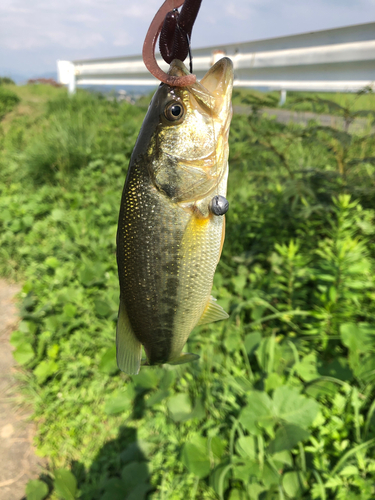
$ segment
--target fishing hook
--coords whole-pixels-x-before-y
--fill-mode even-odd
[[[191,67],[190,38],[193,25],[199,10],[201,0],[165,0],[152,21],[149,28],[144,42],[142,55],[145,64],[150,73],[164,83],[173,86],[183,87],[191,85],[196,82],[196,76],[192,74],[183,76],[174,76],[166,74],[158,65],[155,56],[155,48],[158,36],[161,35],[160,46],[160,51],[164,60],[169,63],[175,58],[184,60],[189,52],[190,58],[190,69]],[[183,4],[184,6],[179,15],[177,9]]]

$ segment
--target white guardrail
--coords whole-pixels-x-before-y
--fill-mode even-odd
[[[230,57],[234,63],[235,86],[242,87],[264,88],[269,90],[347,91],[356,91],[370,84],[375,89],[375,22],[364,24],[257,41],[223,45],[193,50],[193,69],[198,79],[202,78],[211,65],[224,55]],[[100,59],[69,61],[58,61],[58,78],[60,83],[68,85],[69,92],[74,93],[77,85],[146,85],[155,86],[159,83],[147,70],[140,55]],[[157,56],[158,63],[165,71],[168,65]]]

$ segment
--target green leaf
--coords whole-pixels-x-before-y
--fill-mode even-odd
[[[228,500],[248,500],[248,496],[246,492],[242,490],[234,489],[235,490],[231,490]]]
[[[106,414],[111,415],[121,413],[125,411],[129,411],[132,407],[132,401],[134,397],[134,390],[132,386],[128,386],[127,389],[118,396],[108,400],[105,404],[104,410]]]
[[[60,265],[60,264],[59,260],[55,257],[47,257],[45,260],[45,262],[46,266],[51,268],[54,269],[58,268]]]
[[[42,384],[51,376],[58,372],[59,368],[59,364],[52,360],[44,360],[40,362],[40,364],[35,368],[34,373],[35,377],[36,376],[38,384]]]
[[[31,215],[26,215],[22,218],[22,222],[25,228],[29,228],[33,225],[34,219],[35,218]]]
[[[353,465],[349,465],[345,467],[339,472],[340,477],[341,476],[355,476],[360,474],[360,473],[357,467]]]
[[[283,378],[278,374],[274,372],[272,372],[266,377],[265,382],[265,388],[266,392],[270,392],[276,388],[282,386],[284,382]]]
[[[262,493],[266,494],[266,489],[263,484],[262,486],[261,484],[252,482],[251,484],[251,488],[249,490],[249,499],[252,500],[259,500],[262,498],[261,495]]]
[[[32,480],[27,483],[26,488],[26,496],[27,500],[44,500],[48,493],[48,488],[47,484],[42,481],[38,480]]]
[[[197,419],[199,420],[206,419],[206,413],[202,399],[197,399],[195,403],[195,405],[190,415],[190,419]]]
[[[119,371],[117,364],[116,357],[116,346],[114,343],[114,345],[107,349],[104,353],[99,363],[99,369],[100,371],[109,375],[113,375]]]
[[[225,338],[223,343],[228,353],[231,353],[239,349],[242,343],[242,340],[240,336],[235,332],[234,333],[228,334]]]
[[[250,478],[260,478],[261,474],[261,468],[259,462],[256,460],[252,460],[246,459],[245,464],[236,464],[233,468],[232,474],[234,479],[238,479],[242,481],[246,484],[249,482]]]
[[[148,368],[150,369],[145,368],[137,375],[132,377],[134,384],[137,389],[146,390],[156,388],[159,384],[161,373],[161,369],[153,368]]]
[[[180,393],[170,398],[167,403],[167,407],[169,411],[170,416],[175,422],[179,422],[188,420],[191,416],[192,409],[189,396],[188,394]]]
[[[190,441],[184,444],[182,451],[181,460],[190,473],[195,475],[200,478],[204,478],[209,474],[210,470],[210,462],[208,454],[207,445],[207,439],[197,435],[192,437]]]
[[[272,419],[272,402],[268,395],[264,392],[256,391],[252,391],[248,396],[249,404],[240,412],[239,420],[241,424],[249,433],[258,434],[259,430],[256,424],[261,421],[264,421]]]
[[[309,384],[306,388],[306,395],[310,396],[316,399],[320,397],[325,396],[332,398],[338,390],[340,386],[331,381],[321,378]]]
[[[292,454],[288,451],[284,450],[284,451],[279,452],[272,455],[272,462],[280,468],[280,469],[284,467],[284,465],[287,465],[292,468],[293,462]]]
[[[105,317],[109,316],[112,312],[112,309],[110,305],[105,301],[99,299],[95,299],[94,302],[95,313],[100,317]]]
[[[263,468],[262,480],[266,487],[272,487],[270,486],[275,485],[279,484],[280,479],[280,475],[277,470],[274,469],[268,461],[266,461]]]
[[[298,390],[292,387],[284,386],[275,389],[273,396],[273,405],[276,417],[287,422],[292,423],[303,428],[306,428],[312,424],[319,410],[319,405],[315,400],[307,398],[299,394]]]
[[[307,488],[308,485],[304,476],[301,472],[294,471],[290,472],[287,472],[283,475],[282,482],[283,487],[285,492],[289,498],[298,499],[302,498],[303,493]]]
[[[30,336],[26,336],[25,333],[19,330],[13,331],[10,337],[10,344],[14,347],[16,348],[21,345],[25,343],[29,343],[27,342],[27,338]]]
[[[319,378],[319,374],[317,370],[317,357],[316,353],[311,353],[306,355],[302,360],[294,365],[295,372],[302,378],[302,380],[306,382]]]
[[[125,464],[132,462],[141,462],[147,460],[151,453],[153,448],[151,444],[147,442],[142,440],[138,440],[128,445],[125,450],[121,453],[120,458],[121,456],[121,461]]]
[[[176,374],[175,376],[175,371],[166,369],[163,369],[163,374],[159,384],[159,388],[162,389],[168,389],[175,382]]]
[[[48,346],[47,352],[47,356],[51,359],[55,360],[56,359],[59,352],[59,346],[58,344],[54,344],[49,347]]]
[[[341,457],[331,471],[332,476],[338,471],[339,471],[345,462],[351,457],[357,454],[359,451],[374,447],[375,445],[375,438],[373,438],[369,440],[358,445],[353,447],[343,455]]]
[[[76,479],[72,473],[68,470],[64,469],[57,469],[54,474],[55,479],[54,480],[54,486],[57,496],[64,500],[74,500],[77,489],[77,483]]]
[[[124,494],[125,486],[122,480],[118,478],[112,478],[104,483],[104,492],[100,499],[101,500],[124,500]]]
[[[213,488],[220,498],[222,498],[223,492],[226,491],[229,485],[229,480],[231,475],[230,472],[233,466],[229,465],[229,460],[227,459],[221,463],[212,470],[210,475],[209,482],[211,488]]]
[[[310,434],[304,429],[296,425],[292,424],[286,424],[280,426],[277,430],[275,434],[275,438],[270,443],[269,448],[269,452],[272,454],[285,450],[289,450],[293,449],[295,445],[299,442],[309,438]]]
[[[249,356],[253,356],[262,339],[260,332],[255,332],[246,335],[244,341],[245,348],[247,353]]]
[[[122,469],[121,476],[124,486],[123,494],[129,495],[137,486],[148,482],[149,474],[148,467],[146,462],[131,462]]]
[[[362,358],[361,363],[356,367],[354,371],[354,375],[360,380],[366,383],[373,383],[375,380],[375,357],[371,352],[369,355]]]
[[[64,220],[66,212],[64,210],[57,208],[56,208],[52,210],[51,214],[51,218],[55,221],[60,221]]]
[[[348,365],[348,360],[343,357],[337,357],[335,359],[323,362],[318,362],[318,372],[320,375],[333,377],[343,381],[348,381],[350,382],[353,378],[353,374]]]
[[[33,348],[31,344],[27,342],[18,345],[14,352],[13,350],[13,355],[15,359],[19,364],[24,365],[31,361],[35,356],[35,354]]]
[[[64,314],[69,318],[73,318],[75,317],[77,312],[77,308],[75,305],[68,303],[64,305],[63,310]]]
[[[328,478],[325,484],[325,487],[328,488],[336,488],[342,485],[343,484],[343,480],[338,476],[333,477],[329,478]]]
[[[211,450],[213,454],[216,458],[221,458],[225,450],[226,446],[224,442],[221,437],[217,436],[213,436],[209,441],[210,442]]]
[[[160,389],[150,396],[146,401],[146,405],[149,409],[150,408],[155,405],[160,403],[164,400],[169,397],[170,393],[170,390]]]
[[[129,495],[127,495],[126,500],[146,500],[148,492],[153,489],[154,489],[154,487],[147,483],[142,483],[144,484],[139,484],[133,489]]]
[[[254,436],[242,436],[237,440],[236,445],[236,450],[239,455],[244,458],[249,459],[255,460],[257,456],[257,452],[255,438]]]
[[[22,223],[21,225],[21,220],[15,219],[9,227],[10,231],[14,233],[16,233],[20,231],[21,229]]]
[[[79,271],[79,278],[81,282],[85,287],[89,287],[99,283],[103,282],[104,278],[104,265],[100,262],[92,262],[87,264]]]
[[[367,348],[373,343],[373,337],[368,331],[366,327],[357,324],[351,323],[344,323],[340,325],[340,333],[343,344],[347,347],[352,351],[358,353],[362,352],[366,352]]]
[[[234,286],[235,292],[240,295],[241,295],[245,286],[247,281],[247,277],[243,275],[238,275],[233,277],[232,276],[231,280]]]

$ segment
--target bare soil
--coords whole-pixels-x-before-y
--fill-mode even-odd
[[[33,424],[30,420],[30,410],[19,404],[20,399],[17,390],[17,385],[15,377],[16,371],[16,363],[12,355],[12,348],[9,343],[10,334],[17,326],[18,320],[14,297],[20,290],[20,285],[12,284],[0,279],[0,500],[19,500],[24,498],[25,486],[30,479],[36,479],[41,471],[42,459],[37,457],[32,443],[35,429]]]

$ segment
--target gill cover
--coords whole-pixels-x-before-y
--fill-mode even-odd
[[[149,165],[151,177],[156,188],[163,192],[175,202],[192,202],[206,197],[219,184],[226,168],[228,153],[227,139],[231,117],[231,96],[233,77],[232,62],[227,58],[221,58],[207,73],[201,81],[185,88],[170,87],[164,84],[158,90],[154,105],[159,111],[160,121],[156,129],[154,142],[158,158]],[[173,60],[168,73],[174,76],[182,76],[190,72],[180,60]]]

